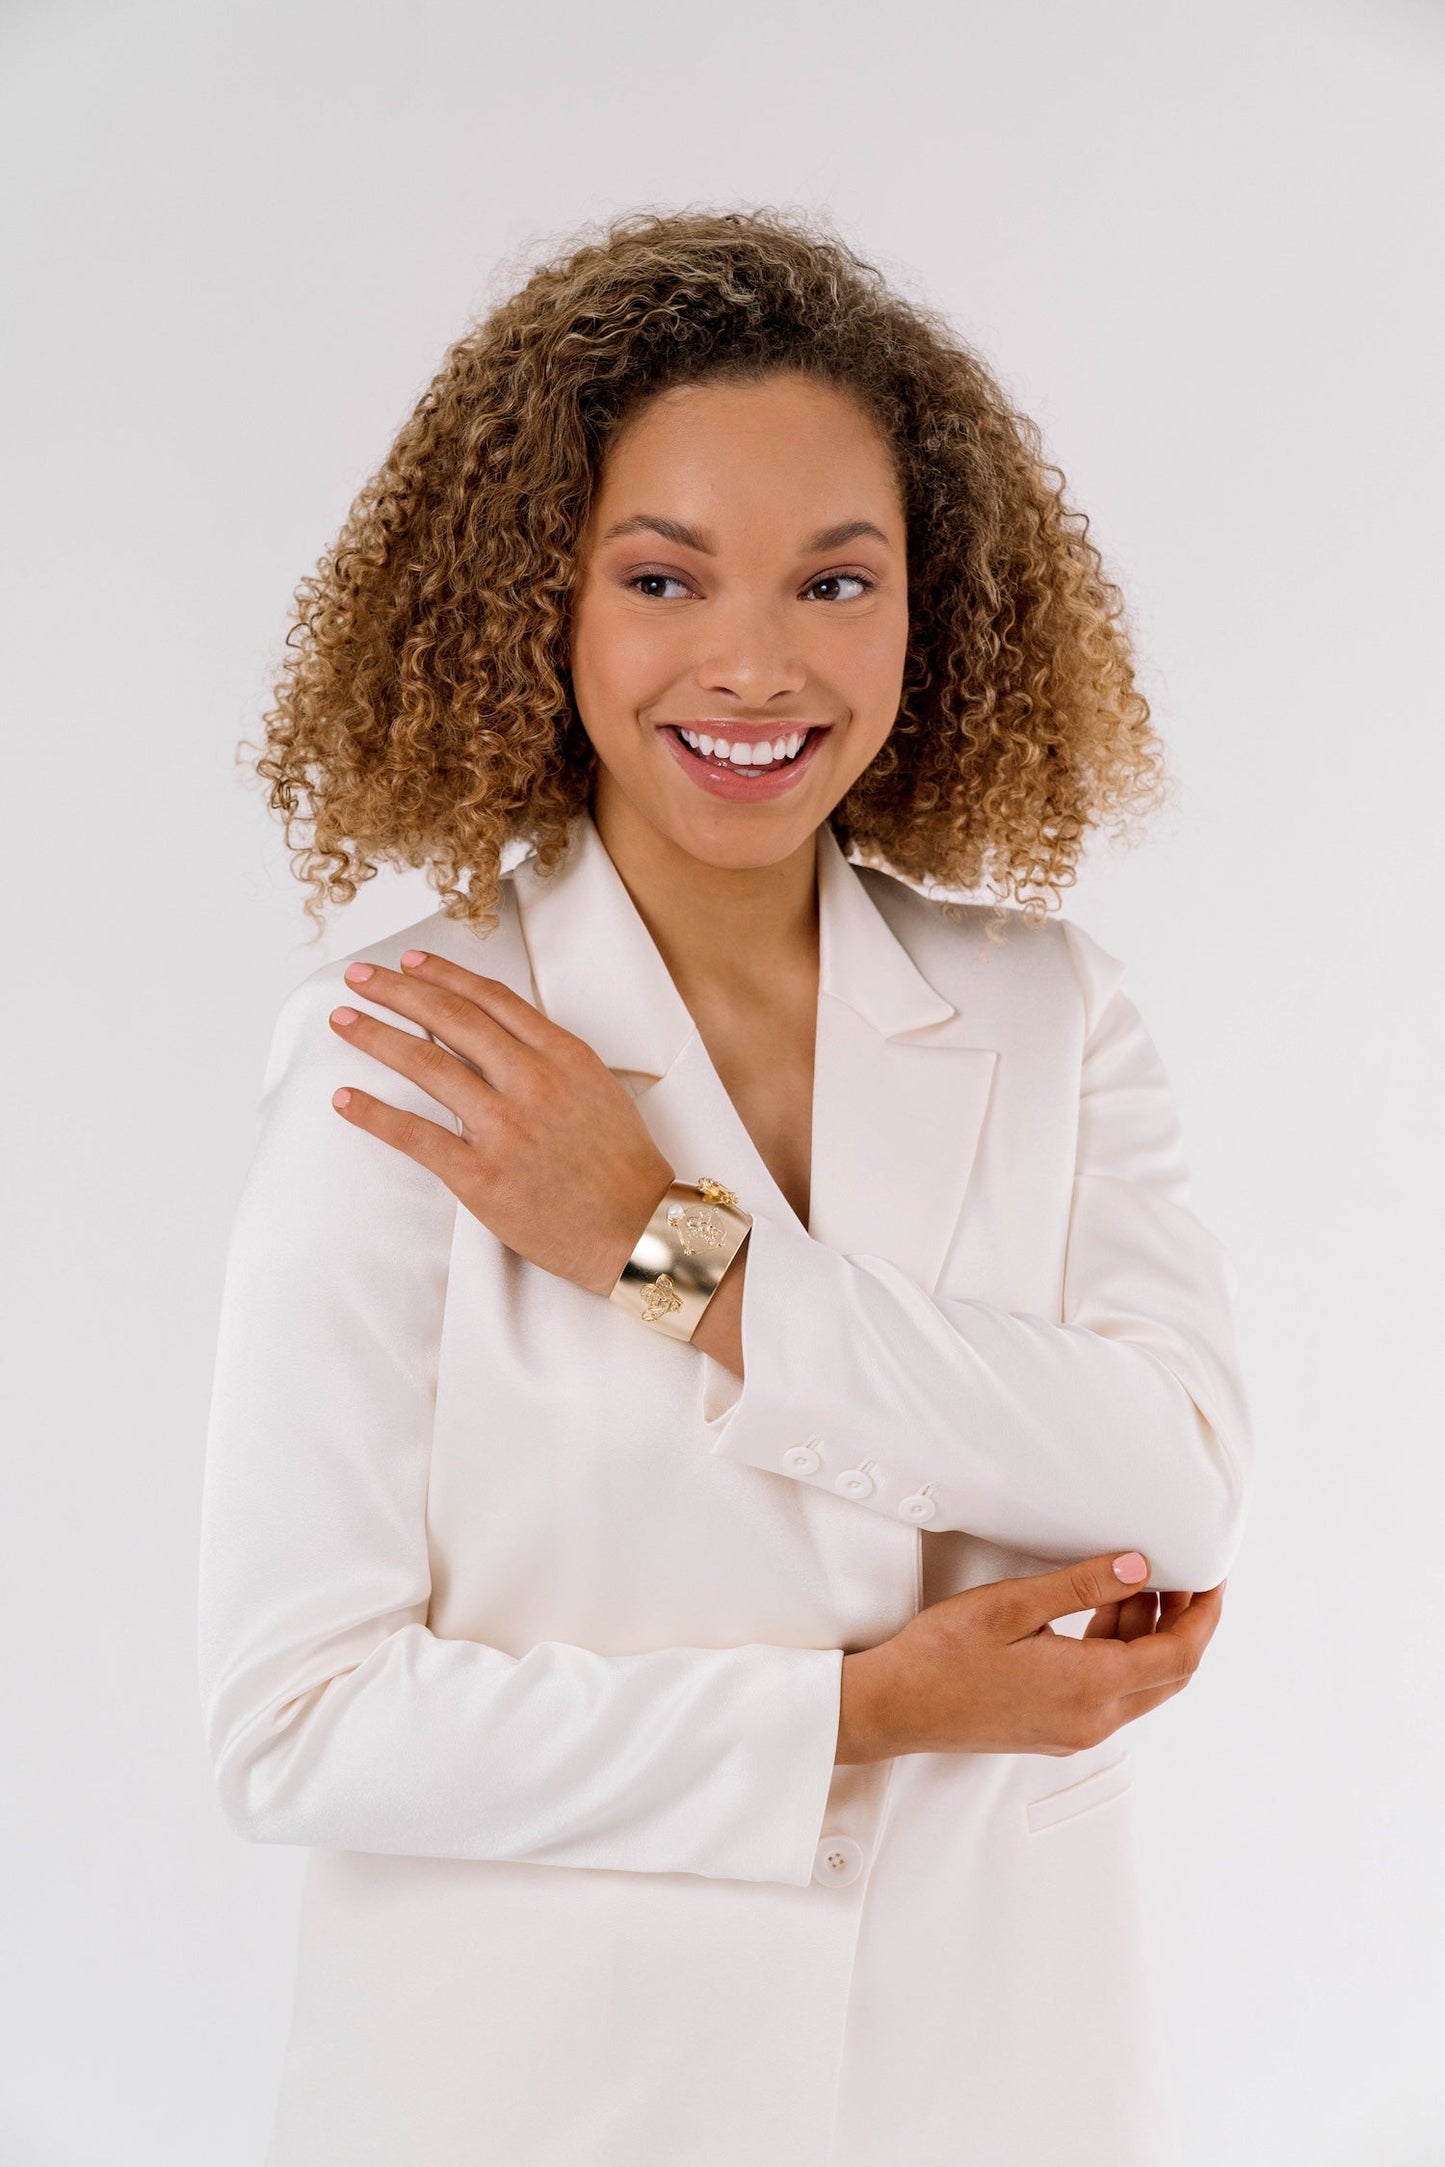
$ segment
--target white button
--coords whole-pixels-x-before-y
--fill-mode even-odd
[[[875,1487],[871,1477],[863,1467],[843,1471],[836,1479],[836,1489],[849,1498],[861,1499],[869,1496]]]
[[[815,1472],[821,1464],[819,1453],[809,1444],[801,1444],[791,1448],[783,1455],[783,1467],[791,1473],[806,1474]]]
[[[812,1878],[823,1885],[845,1886],[856,1880],[863,1868],[863,1853],[858,1841],[846,1835],[824,1836],[817,1845]]]
[[[901,1500],[898,1507],[899,1515],[917,1522],[924,1522],[934,1518],[937,1509],[932,1498],[922,1493],[914,1493]]]

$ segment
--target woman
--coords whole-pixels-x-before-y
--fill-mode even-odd
[[[1090,830],[1154,799],[1160,764],[1111,589],[1022,420],[976,357],[827,234],[754,213],[626,218],[546,268],[456,345],[299,606],[299,628],[259,767],[289,819],[307,801],[312,914],[389,859],[433,870],[444,908],[304,980],[281,1008],[227,1268],[207,1462],[201,1596],[202,1691],[221,1802],[242,1836],[311,1846],[291,2034],[268,2167],[1081,2167],[1159,2167],[1172,2147],[1132,1858],[1126,1725],[1181,1689],[1214,1629],[1252,1478],[1226,1257],[1192,1213],[1170,1090],[1113,957],[1049,908]],[[932,900],[990,877],[996,907]]]

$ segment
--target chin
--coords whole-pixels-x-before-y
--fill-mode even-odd
[[[754,811],[723,807],[718,810],[705,809],[680,816],[672,809],[656,808],[646,814],[653,826],[679,849],[701,862],[720,870],[760,869],[787,860],[806,844],[821,822],[800,808],[790,808],[785,816],[762,819]]]
[[[754,870],[780,863],[794,856],[812,837],[820,822],[791,820],[786,829],[775,828],[769,833],[748,832],[755,824],[742,822],[731,827],[727,822],[712,830],[677,838],[681,846],[701,862],[720,870]]]
[[[798,853],[828,816],[828,806],[820,807],[815,790],[748,804],[709,795],[683,776],[665,778],[663,788],[646,763],[608,763],[599,754],[590,801],[591,815],[605,826],[609,815],[623,809],[626,823],[641,822],[681,852],[718,870],[748,870],[775,865]]]

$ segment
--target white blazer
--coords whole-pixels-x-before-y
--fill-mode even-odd
[[[1193,1211],[1170,1088],[1113,957],[1066,919],[986,937],[984,904],[955,921],[906,882],[850,862],[828,825],[818,832],[821,934],[810,1225],[804,1229],[761,1161],[589,815],[559,872],[542,879],[529,856],[504,878],[500,925],[485,939],[438,913],[312,972],[281,1007],[225,1274],[206,1468],[199,1621],[203,1715],[225,1818],[246,1839],[310,1847],[288,2050],[266,2167],[1053,2167],[1162,2167],[1177,2156],[1134,1867],[1127,1732],[1076,1755],[923,1754],[835,1769],[841,1663],[951,1591],[1124,1546],[1147,1552],[1156,1588],[1208,1588],[1231,1567],[1253,1480],[1249,1418],[1232,1336],[1233,1269]],[[724,1180],[753,1214],[742,1317],[746,1379],[506,1249],[432,1174],[332,1110],[343,1081],[455,1126],[448,1110],[327,1026],[355,956],[395,966],[414,944],[508,982],[620,1071],[679,1178]]]

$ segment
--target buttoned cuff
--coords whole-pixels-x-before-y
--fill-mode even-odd
[[[827,1377],[837,1364],[836,1333],[846,1302],[843,1280],[851,1269],[847,1260],[792,1225],[755,1215],[746,1246],[740,1321],[744,1378],[705,1355],[699,1407],[710,1450],[729,1459],[794,1476],[812,1471],[802,1465],[786,1466],[783,1456],[791,1450],[805,1454],[810,1413],[826,1420]]]
[[[949,1327],[885,1260],[847,1258],[791,1223],[755,1217],[746,1249],[740,1324],[744,1377],[705,1355],[697,1410],[711,1452],[804,1483],[914,1525],[943,1524],[954,1499],[939,1496],[940,1477],[924,1469],[910,1407],[918,1382],[907,1373],[919,1333],[905,1309],[895,1329],[880,1329],[876,1311],[909,1292],[928,1313],[923,1327],[933,1355],[952,1337]]]

